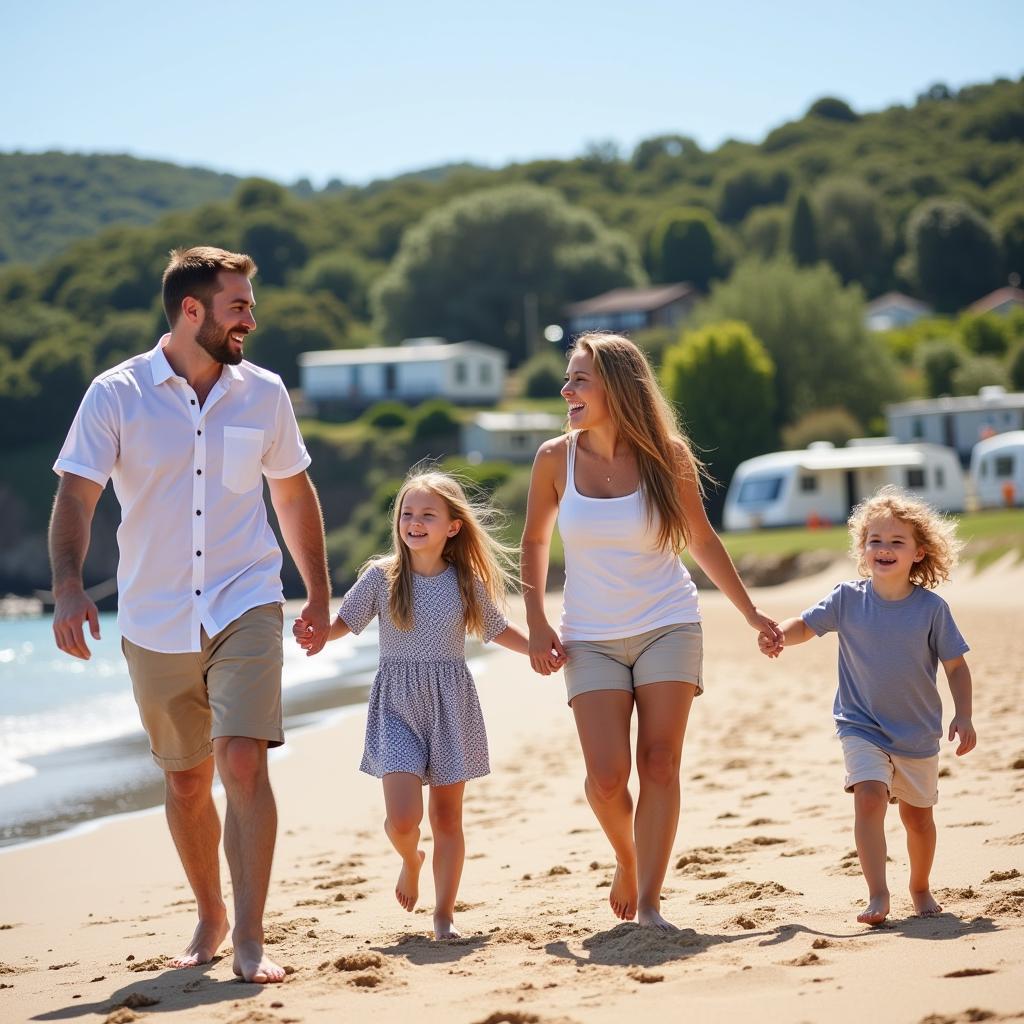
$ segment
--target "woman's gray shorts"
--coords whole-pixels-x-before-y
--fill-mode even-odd
[[[701,623],[697,622],[662,626],[632,637],[607,640],[573,640],[564,642],[567,658],[564,674],[569,704],[578,694],[599,690],[619,690],[631,692],[638,686],[661,681],[682,681],[695,685],[697,696],[703,692],[702,666],[703,644]]]

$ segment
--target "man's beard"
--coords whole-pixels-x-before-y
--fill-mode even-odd
[[[232,348],[228,336],[236,330],[240,330],[244,334],[248,332],[240,328],[226,328],[223,324],[216,320],[212,313],[204,308],[204,319],[196,335],[196,341],[215,361],[225,365],[238,365],[245,357],[241,350],[235,352]]]

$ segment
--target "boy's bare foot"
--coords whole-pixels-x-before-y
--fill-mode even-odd
[[[677,927],[665,919],[656,908],[639,907],[637,914],[638,924],[643,927],[650,928],[670,933],[678,931]]]
[[[635,863],[626,865],[618,861],[609,896],[609,902],[614,914],[622,920],[631,920],[636,916],[638,893],[638,887]]]
[[[210,962],[228,934],[228,925],[226,912],[222,911],[221,916],[214,918],[200,919],[195,929],[192,939],[182,954],[169,960],[167,965],[172,968],[189,968]]]
[[[888,893],[880,896],[871,897],[865,910],[856,917],[858,922],[874,926],[883,923],[887,918],[890,908],[890,901]]]
[[[918,892],[911,890],[910,894],[914,905],[916,914],[923,917],[934,916],[942,912],[942,908],[933,897],[929,890],[925,890]]]
[[[262,943],[256,940],[246,940],[234,943],[233,973],[245,981],[258,984],[270,984],[283,982],[286,971],[264,954]]]
[[[435,939],[441,940],[448,939],[460,938],[461,934],[455,926],[452,918],[444,915],[435,914],[433,919]]]
[[[417,850],[414,862],[404,861],[395,889],[396,898],[400,905],[408,912],[412,912],[418,899],[418,885],[420,872],[425,858],[425,852]]]

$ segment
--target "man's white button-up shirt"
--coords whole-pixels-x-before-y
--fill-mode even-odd
[[[212,637],[250,608],[283,600],[280,550],[268,521],[261,477],[284,478],[303,472],[311,461],[300,435],[289,397],[279,376],[245,361],[236,366],[226,366],[202,406],[186,380],[176,375],[162,351],[169,334],[153,349],[100,374],[88,388],[53,470],[74,474],[104,485],[111,478],[123,517],[118,532],[118,626],[123,636],[139,646],[164,653],[199,652],[201,626]]]

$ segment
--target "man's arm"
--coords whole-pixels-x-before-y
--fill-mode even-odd
[[[84,622],[88,620],[93,638],[100,639],[97,607],[84,591],[82,569],[89,544],[92,519],[103,488],[92,480],[65,472],[60,480],[49,527],[49,548],[55,604],[53,626],[55,640],[59,650],[87,661],[92,656],[83,631]]]
[[[318,653],[327,641],[330,624],[329,602],[330,586],[326,557],[323,519],[318,497],[308,474],[304,471],[289,477],[268,479],[271,498],[285,543],[305,584],[308,599],[299,617],[308,625],[309,645],[304,645],[309,655]]]

